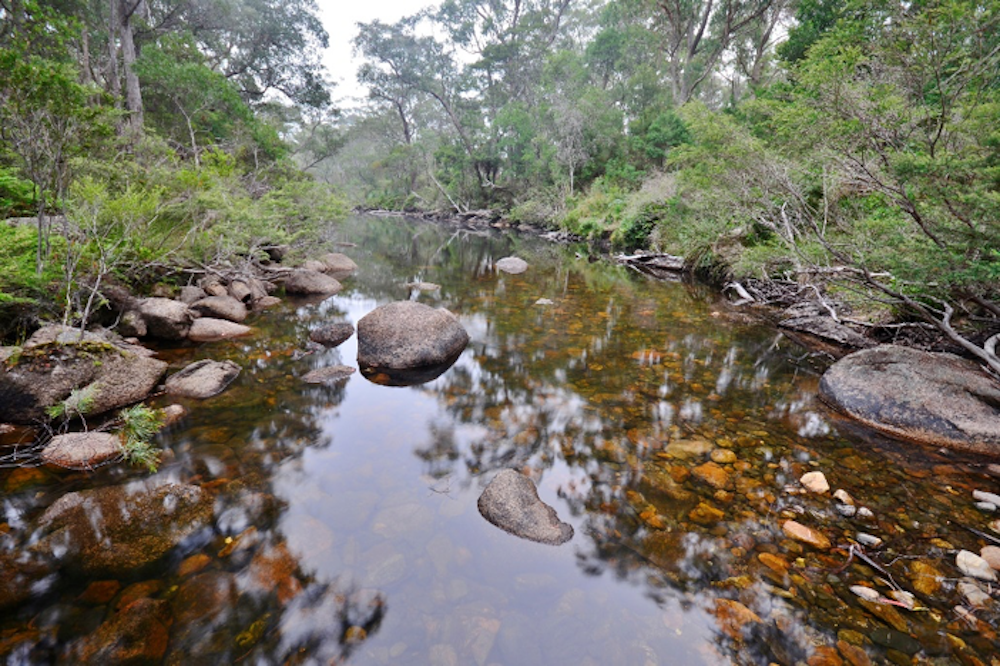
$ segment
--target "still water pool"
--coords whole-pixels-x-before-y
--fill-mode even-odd
[[[657,281],[538,239],[465,231],[408,220],[353,217],[330,234],[361,267],[339,294],[325,300],[289,302],[253,317],[250,338],[159,351],[175,370],[198,358],[233,359],[244,369],[236,383],[218,398],[184,403],[190,414],[158,438],[167,455],[153,477],[120,466],[88,474],[41,469],[3,472],[5,570],[14,571],[44,538],[37,529],[39,517],[65,492],[124,485],[124,496],[142,496],[167,483],[195,486],[211,507],[173,549],[150,565],[107,567],[62,561],[31,577],[31,591],[5,612],[0,629],[0,653],[8,663],[329,664],[529,665],[864,664],[998,664],[996,587],[981,582],[977,608],[954,560],[959,548],[979,552],[992,517],[975,508],[972,489],[997,491],[997,482],[978,461],[879,440],[838,421],[816,401],[817,379],[831,359],[809,353],[772,328],[747,321],[705,287]],[[303,383],[308,371],[337,364],[356,365],[356,338],[332,350],[310,348],[309,331],[330,322],[355,322],[379,304],[409,298],[453,311],[471,335],[471,343],[452,368],[431,382],[409,387],[379,386],[358,373],[334,386]],[[572,541],[557,547],[522,540],[491,525],[477,511],[477,499],[494,472],[516,468],[536,481],[541,498],[576,530]],[[119,543],[97,503],[83,505],[91,525],[109,551],[155,546]],[[821,550],[790,538],[780,528],[789,518],[822,532],[833,546]],[[833,490],[823,495],[806,493],[797,480],[808,471],[823,471]],[[494,270],[496,260],[514,254],[528,260],[530,270],[516,277]],[[852,513],[830,497],[839,488],[855,499]],[[861,599],[850,587],[870,586],[879,600]],[[899,589],[915,595],[908,604],[888,602]],[[403,285],[423,281],[441,288],[423,292]],[[857,548],[861,533],[882,542]]]

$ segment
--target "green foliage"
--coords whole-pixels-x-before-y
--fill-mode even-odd
[[[627,192],[616,185],[598,178],[585,194],[567,200],[567,210],[559,223],[575,234],[590,238],[608,237],[620,222],[627,205]]]
[[[0,166],[0,219],[19,216],[28,216],[35,212],[34,207],[34,186],[30,181],[22,179],[13,170]]]
[[[777,47],[777,53],[785,62],[793,64],[799,62],[805,58],[810,47],[818,41],[827,32],[833,28],[845,9],[845,3],[841,0],[800,0],[796,9],[795,16],[797,24],[789,30],[787,39]]]
[[[284,149],[274,130],[259,120],[240,96],[238,90],[225,76],[209,67],[190,39],[183,35],[176,35],[156,47],[146,48],[136,66],[143,88],[144,107],[148,123],[165,136],[176,146],[190,152],[196,161],[202,150],[212,151],[217,145],[236,151],[246,148],[246,139],[259,150],[262,157],[270,161],[282,156]]]
[[[46,414],[53,420],[62,418],[68,420],[73,418],[86,416],[92,408],[98,386],[95,383],[79,389],[73,389],[68,397],[61,402],[46,408]]]
[[[47,265],[41,276],[35,270],[35,256],[38,239],[37,227],[23,225],[12,226],[0,223],[0,266],[4,266],[0,273],[0,299],[24,299],[29,301],[54,295],[53,285],[60,277],[58,265]],[[57,239],[54,243],[54,251],[58,257],[63,250],[65,244]]]
[[[121,435],[123,456],[128,463],[146,467],[151,473],[155,473],[160,460],[160,451],[150,442],[163,425],[163,415],[161,410],[155,410],[143,404],[138,404],[118,412],[122,424]]]

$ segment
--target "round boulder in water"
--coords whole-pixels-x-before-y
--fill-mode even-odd
[[[340,322],[331,324],[312,330],[309,336],[311,340],[327,347],[337,347],[351,337],[354,333],[354,329],[353,325],[347,322]]]
[[[357,324],[358,348],[358,362],[362,369],[408,370],[453,363],[471,339],[454,314],[442,308],[436,309],[424,304],[412,301],[401,301],[380,306],[363,317]]]
[[[334,295],[342,289],[341,283],[333,277],[317,271],[303,269],[299,269],[290,273],[285,282],[285,289],[287,294],[310,295]]]
[[[554,509],[540,500],[534,483],[527,477],[512,469],[504,469],[499,472],[486,487],[478,502],[479,511],[484,518],[494,525],[510,533],[525,539],[549,545],[559,545],[571,539],[574,532],[572,526],[560,521]]]
[[[41,454],[42,462],[71,469],[90,469],[119,457],[122,453],[119,436],[105,432],[92,431],[62,434],[55,437],[46,445]]]
[[[337,277],[345,277],[355,272],[358,267],[354,261],[342,253],[328,253],[319,259],[324,264],[325,272],[329,273]]]
[[[929,352],[900,346],[884,345],[847,355],[828,369],[820,383],[820,395],[833,407],[866,425],[891,435],[931,445],[1000,457],[1000,384],[983,372],[976,363],[951,354]]]
[[[247,318],[248,312],[245,303],[230,296],[210,296],[198,300],[190,306],[199,316],[227,320],[232,322],[241,323]]]
[[[196,342],[209,342],[243,336],[248,334],[252,331],[250,327],[227,320],[207,317],[203,317],[195,320],[192,324],[188,334],[190,340]]]
[[[510,274],[520,274],[526,272],[529,266],[527,262],[520,258],[511,256],[503,258],[497,261],[495,265],[497,269]]]
[[[218,394],[225,390],[240,373],[241,369],[236,363],[228,360],[220,362],[205,359],[191,364],[168,378],[165,384],[166,393],[186,397],[204,399]]]

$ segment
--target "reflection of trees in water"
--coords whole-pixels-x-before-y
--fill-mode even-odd
[[[745,534],[764,544],[776,541],[774,534],[756,519],[734,524],[732,517],[695,524],[688,515],[713,495],[669,477],[670,462],[659,455],[669,443],[684,440],[759,439],[763,432],[779,432],[769,418],[792,419],[809,408],[808,400],[786,401],[789,380],[776,378],[790,366],[812,374],[809,364],[789,359],[781,342],[756,329],[718,324],[701,294],[679,285],[640,285],[612,272],[592,277],[586,264],[532,270],[527,278],[500,277],[477,284],[463,303],[462,316],[489,311],[489,324],[473,341],[472,350],[432,387],[445,409],[460,426],[437,422],[430,425],[431,440],[416,452],[434,478],[452,477],[468,488],[485,472],[501,468],[519,468],[538,478],[558,461],[568,468],[569,480],[561,478],[559,492],[573,515],[582,518],[586,544],[577,554],[581,569],[591,575],[609,574],[645,588],[649,597],[661,604],[668,598],[702,606],[706,613],[719,618],[718,649],[738,664],[803,656],[795,644],[804,637],[788,625],[806,624],[806,614],[743,582],[746,554],[732,555]],[[757,611],[761,620],[735,623],[726,617],[734,600]],[[534,305],[540,295],[554,300],[552,305]],[[648,293],[655,288],[668,292],[665,299]]]

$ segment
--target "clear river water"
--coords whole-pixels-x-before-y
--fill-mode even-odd
[[[7,566],[41,542],[38,517],[67,492],[124,485],[128,494],[168,483],[195,485],[212,500],[209,518],[153,564],[100,573],[59,559],[33,581],[30,594],[0,615],[0,657],[8,663],[326,664],[447,666],[785,664],[999,664],[997,586],[976,583],[986,597],[974,605],[954,558],[959,549],[979,551],[993,518],[974,506],[973,488],[996,492],[999,484],[981,461],[881,439],[838,419],[816,400],[818,378],[832,360],[803,348],[772,327],[751,321],[705,286],[655,280],[605,261],[591,262],[579,248],[522,236],[472,231],[397,218],[352,217],[329,234],[360,267],[333,298],[286,302],[250,318],[254,333],[240,340],[158,349],[173,371],[199,358],[232,359],[244,370],[225,394],[203,401],[183,401],[189,415],[157,437],[165,458],[155,476],[120,464],[89,473],[41,468],[3,470],[1,531]],[[331,350],[309,347],[309,331],[327,323],[357,321],[378,305],[409,297],[456,313],[472,340],[455,364],[435,380],[409,387],[384,386],[356,373],[345,382],[321,386],[301,381],[306,372],[336,364],[356,365],[356,337]],[[481,517],[476,502],[495,471],[515,468],[535,481],[541,498],[575,529],[574,538],[559,547],[534,543],[502,531]],[[791,538],[781,528],[791,518],[826,535],[832,547],[820,549]],[[826,494],[806,493],[798,479],[809,471],[823,471],[832,488]],[[514,254],[531,266],[520,276],[496,271],[494,262]],[[854,512],[830,496],[838,488],[851,494]],[[88,517],[98,534],[106,517],[93,509]],[[416,281],[441,286],[426,292],[403,286]],[[850,590],[858,585],[875,590],[872,601]],[[120,548],[109,536],[101,548]]]

